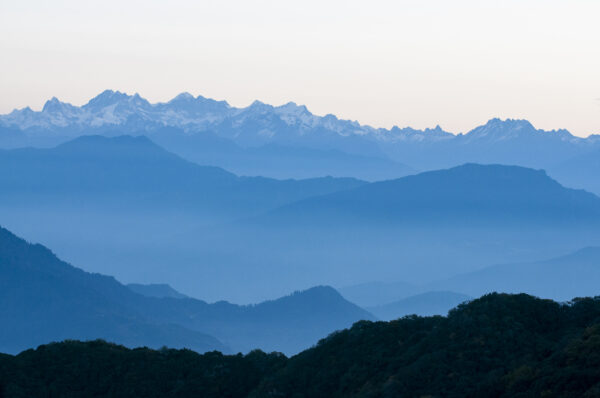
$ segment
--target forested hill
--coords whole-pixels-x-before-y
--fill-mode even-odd
[[[288,359],[279,354],[266,354],[256,351],[244,356],[225,356],[218,353],[197,354],[191,351],[135,349],[131,350],[99,341],[84,343],[74,341],[48,345],[13,356],[0,356],[0,397],[58,396],[85,397],[374,397],[594,397],[600,396],[600,298],[577,299],[566,305],[525,295],[492,294],[462,305],[451,311],[448,317],[408,317],[392,322],[359,322],[349,329],[329,336],[314,347]]]

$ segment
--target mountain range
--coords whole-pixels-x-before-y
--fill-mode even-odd
[[[220,168],[194,164],[166,151],[145,137],[120,136],[116,137],[84,136],[51,148],[26,148],[0,151],[0,218],[5,226],[22,236],[49,246],[67,261],[86,265],[86,269],[115,275],[127,282],[173,282],[165,276],[181,275],[165,268],[164,264],[175,264],[181,259],[181,265],[191,264],[183,259],[189,254],[177,249],[181,240],[197,245],[211,232],[211,226],[250,216],[307,197],[355,187],[366,183],[356,179],[327,177],[303,180],[277,180],[259,177],[239,177]],[[210,261],[193,259],[194,267]],[[140,280],[140,274],[150,275],[148,280]],[[139,254],[149,255],[148,261]],[[155,252],[167,248],[167,253]]]
[[[200,352],[218,350],[226,352],[248,351],[255,348],[290,353],[294,353],[310,346],[333,331],[347,327],[362,319],[374,319],[372,315],[342,298],[333,288],[320,286],[275,300],[249,306],[239,306],[222,301],[212,304],[189,298],[160,298],[137,294],[111,277],[85,272],[58,259],[50,250],[39,244],[30,244],[0,227],[0,324],[0,352],[13,353],[45,343],[67,339],[92,339],[101,338],[131,346],[146,346],[158,348],[163,346],[186,347]]]
[[[512,223],[524,225],[539,224],[576,224],[582,227],[589,223],[596,224],[600,221],[600,198],[582,190],[567,189],[547,176],[545,172],[516,166],[467,164],[450,169],[427,172],[403,178],[369,184],[364,186],[298,201],[281,207],[262,217],[260,222],[267,222],[291,224],[329,225],[336,224],[362,224],[443,225],[450,224],[454,227],[504,225]]]
[[[341,286],[362,283],[366,280],[399,280],[418,285],[478,269],[490,264],[530,261],[557,256],[576,250],[583,246],[596,246],[600,236],[600,198],[587,192],[565,188],[541,171],[513,166],[467,164],[451,169],[427,172],[394,180],[373,183],[352,189],[306,199],[286,205],[241,223],[239,236],[246,236],[247,246],[254,247],[261,241],[277,242],[273,245],[284,252],[293,253],[285,261],[303,269],[307,275],[318,274],[330,284]],[[294,261],[298,255],[303,263]],[[435,289],[457,291],[451,288]],[[248,232],[258,230],[260,234]]]
[[[239,303],[259,302],[318,285],[345,286],[372,280],[404,280],[414,284],[424,284],[493,264],[535,261],[560,255],[588,246],[600,246],[600,199],[589,192],[565,188],[542,171],[515,166],[470,164],[374,183],[348,178],[327,177],[304,180],[278,180],[261,177],[241,177],[217,167],[197,165],[167,151],[144,136],[84,136],[51,148],[25,148],[0,151],[0,221],[14,233],[52,248],[64,261],[85,266],[85,270],[111,275],[126,283],[167,283],[185,295],[211,301],[223,299]]]
[[[119,201],[118,205],[122,206],[128,201],[134,201],[136,207],[156,207],[157,201],[161,206],[167,203],[180,208],[191,207],[197,212],[203,212],[206,217],[215,217],[218,213],[230,219],[255,213],[304,198],[362,185],[361,181],[350,178],[335,179],[328,177],[303,180],[277,180],[259,177],[239,177],[218,167],[201,166],[183,159],[165,150],[145,137],[120,136],[116,137],[84,136],[51,148],[40,149],[28,148],[0,151],[0,166],[5,172],[0,175],[1,190],[6,195],[21,199],[35,191],[35,200],[45,201],[48,196],[65,199],[70,198],[74,201]]]
[[[570,160],[600,151],[600,136],[594,135],[584,138],[574,136],[564,129],[548,131],[537,129],[526,120],[502,120],[494,118],[464,134],[452,134],[437,126],[432,129],[419,130],[408,127],[385,129],[362,125],[355,121],[341,120],[333,115],[315,116],[306,107],[291,102],[281,106],[273,106],[257,101],[244,108],[232,107],[226,102],[183,93],[165,103],[150,103],[138,94],[131,95],[107,89],[83,106],[74,106],[54,98],[46,102],[41,112],[26,108],[0,116],[0,147],[9,148],[28,146],[53,146],[82,135],[146,135],[162,146],[196,163],[222,167],[241,175],[257,175],[280,178],[305,178],[329,175],[374,180],[398,178],[415,172],[451,167],[466,163],[496,163],[546,169],[567,186],[582,187],[600,193],[593,177],[584,174],[585,166],[580,166]]]

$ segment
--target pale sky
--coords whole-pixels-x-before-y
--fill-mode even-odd
[[[376,127],[407,126],[422,128],[440,125],[451,132],[465,132],[491,118],[525,118],[541,129],[565,128],[580,136],[600,132],[600,0],[394,0],[344,1],[228,0],[203,1],[183,0],[108,0],[96,1],[74,0],[0,0],[0,114],[28,105],[37,110],[52,96],[79,106],[107,88],[143,95],[152,102],[167,100],[184,91],[226,101],[235,106],[246,106],[256,99],[276,105],[292,101],[305,105],[316,115],[332,114]]]

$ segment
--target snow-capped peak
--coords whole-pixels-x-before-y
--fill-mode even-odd
[[[88,103],[83,106],[83,108],[103,108],[114,104],[123,100],[129,99],[132,97],[119,91],[105,90],[97,96],[91,99]]]
[[[46,102],[43,107],[42,112],[52,112],[60,110],[62,107],[61,108],[62,103],[55,97],[53,97],[50,100],[46,101]]]
[[[169,101],[169,103],[186,102],[190,102],[195,100],[194,96],[188,92],[182,92]]]
[[[493,118],[485,124],[474,129],[463,136],[469,141],[476,140],[504,141],[524,137],[529,137],[538,136],[542,134],[562,139],[577,139],[566,130],[555,130],[547,131],[535,128],[529,121],[521,119],[507,119],[503,120],[498,118]]]
[[[42,111],[36,112],[28,108],[14,111],[6,115],[0,115],[0,124],[24,130],[32,127],[53,129],[58,128],[68,130],[73,134],[108,125],[126,128],[133,126],[136,130],[153,129],[162,126],[178,127],[188,132],[196,132],[221,126],[227,137],[235,139],[241,137],[249,143],[257,136],[260,143],[275,136],[303,135],[308,132],[333,133],[344,137],[353,135],[369,136],[378,141],[391,143],[403,141],[432,142],[456,138],[463,142],[474,141],[494,143],[524,137],[547,137],[564,140],[580,140],[565,130],[539,131],[525,120],[495,118],[463,135],[456,136],[443,130],[439,125],[432,129],[419,130],[408,127],[387,129],[381,128],[377,129],[348,120],[340,120],[335,115],[316,116],[309,111],[306,106],[291,102],[275,107],[257,100],[245,108],[232,107],[224,101],[218,101],[184,92],[179,94],[168,102],[151,104],[137,93],[130,95],[119,91],[105,90],[81,107],[77,107],[53,97],[45,103]]]

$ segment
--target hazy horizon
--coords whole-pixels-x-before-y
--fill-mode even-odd
[[[531,121],[525,118],[518,119],[514,118],[501,118],[497,116],[491,116],[487,119],[483,120],[464,131],[452,131],[447,129],[443,126],[438,125],[426,126],[420,129],[434,129],[439,127],[446,132],[451,133],[455,135],[467,133],[474,129],[487,123],[493,119],[510,120],[522,120]],[[237,106],[232,104],[226,99],[218,99],[218,101],[225,101],[232,107],[240,109],[250,106],[255,101],[262,102],[275,107],[283,106],[289,103],[294,103],[299,106],[306,106],[309,112],[319,117],[322,117],[328,114],[332,114],[331,112],[319,114],[314,113],[307,104],[297,103],[294,101],[289,101],[282,103],[274,104],[256,99],[245,105]],[[175,98],[179,95],[186,94],[191,94],[194,98],[201,97],[217,100],[217,99],[204,96],[202,93],[194,94],[184,91],[172,97],[157,101],[149,101],[153,105],[167,103]],[[50,101],[55,98],[64,103],[80,107],[88,103],[92,99],[101,94],[101,92],[80,103],[73,103],[54,96],[45,101]],[[142,93],[134,92],[126,92],[116,89],[107,89],[103,91],[119,92],[130,96],[139,95],[143,98],[149,100]],[[347,119],[339,118],[343,120],[349,120],[357,122],[364,126],[369,126],[375,128],[387,128],[383,126],[363,123],[355,119]],[[35,108],[28,106],[21,108],[16,108],[13,110],[20,110],[27,107],[37,112],[42,112],[45,102],[41,106]],[[389,127],[408,128],[415,128],[415,126],[409,125],[394,125]],[[548,131],[564,129],[562,128],[550,128]],[[533,123],[531,124],[537,129],[541,128]],[[580,137],[586,137],[595,133],[591,133]],[[572,135],[578,135],[569,130]]]
[[[294,4],[265,1],[194,2],[185,0],[166,3],[133,1],[125,3],[108,1],[91,5],[67,0],[49,4],[34,0],[0,5],[0,47],[3,52],[0,81],[0,114],[28,106],[39,110],[51,96],[78,106],[105,89],[139,93],[152,102],[163,102],[184,91],[228,102],[233,106],[243,107],[255,100],[277,105],[291,101],[305,105],[316,115],[330,114],[376,127],[409,126],[421,129],[438,125],[454,133],[464,132],[494,117],[530,120],[538,128],[549,130],[564,128],[581,137],[600,132],[600,84],[597,73],[600,68],[600,34],[594,17],[600,14],[600,3],[584,0],[569,2],[531,0],[496,3],[466,0],[449,3],[437,0],[363,3],[331,1]]]

